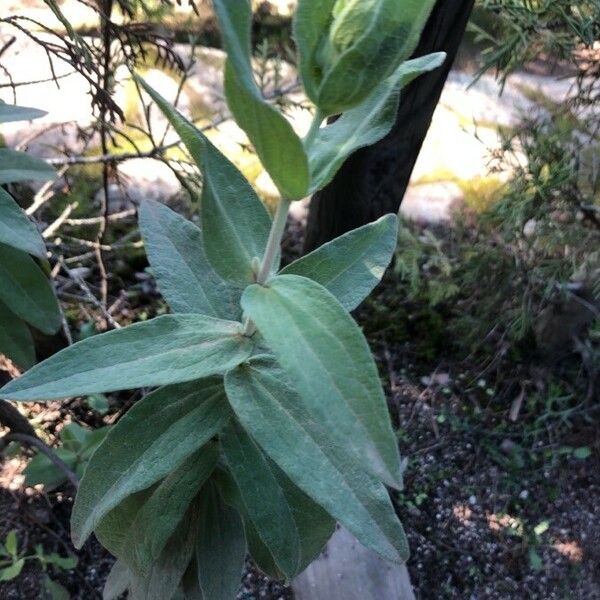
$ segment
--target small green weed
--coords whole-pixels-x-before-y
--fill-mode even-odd
[[[42,580],[42,588],[49,600],[68,600],[70,596],[67,590],[61,585],[49,577],[47,568],[52,567],[64,570],[72,570],[77,566],[78,560],[75,556],[62,556],[56,553],[46,553],[41,545],[36,545],[34,551],[30,553],[20,549],[16,530],[11,530],[3,543],[0,543],[0,583],[10,581],[17,578],[21,573],[28,560],[38,562],[44,573]]]

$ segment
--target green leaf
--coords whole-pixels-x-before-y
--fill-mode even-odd
[[[0,301],[0,352],[7,356],[19,366],[23,369],[28,369],[35,363],[36,359],[35,347],[31,333],[27,325],[6,307],[6,305]]]
[[[240,490],[230,472],[221,469],[217,469],[213,478],[217,484],[226,503],[234,507],[242,516],[247,544],[249,553],[259,569],[273,579],[282,580],[285,576],[278,567],[270,551],[261,539],[249,515],[246,507],[243,501]]]
[[[326,116],[348,111],[362,102],[410,56],[416,47],[422,30],[434,5],[436,0],[338,0],[300,0],[294,19],[294,35],[300,55],[300,70],[307,94]]]
[[[285,579],[285,575],[278,566],[271,552],[262,540],[250,518],[248,517],[244,519],[244,527],[249,553],[259,570],[272,579],[281,580]]]
[[[51,564],[61,569],[66,570],[72,570],[77,566],[78,562],[78,558],[75,556],[70,556],[64,557],[54,552],[44,556],[45,563]]]
[[[399,454],[377,368],[363,334],[347,312],[327,290],[317,283],[306,278],[294,275],[281,275],[270,281],[269,287],[249,286],[242,297],[242,306],[248,316],[256,325],[279,362],[294,382],[311,417],[327,426],[333,441],[367,470],[392,486],[401,488],[402,482]]]
[[[239,590],[246,557],[246,543],[242,519],[236,509],[224,503],[215,485],[209,482],[201,492],[199,507],[199,533],[196,546],[196,556],[200,585],[204,596],[211,600],[230,600],[235,599]]]
[[[12,312],[44,333],[49,334],[55,333],[61,326],[61,315],[57,300],[46,276],[31,257],[23,251],[15,249],[0,243],[0,299]]]
[[[198,510],[195,506],[190,509],[165,547],[158,560],[154,563],[151,573],[145,577],[139,577],[133,576],[128,600],[170,600],[177,594],[179,586],[192,557],[198,532]]]
[[[591,449],[588,447],[578,447],[580,448],[576,448],[573,452],[573,456],[578,459],[583,460],[584,460],[590,457],[592,453]]]
[[[39,485],[43,485],[47,492],[66,482],[66,477],[63,471],[56,466],[45,454],[36,454],[29,462],[23,473],[25,477],[25,485],[30,486]],[[71,468],[75,467],[77,460],[77,456],[75,452],[64,448],[59,448],[55,450],[58,457]]]
[[[348,311],[355,309],[371,292],[381,279],[392,258],[397,243],[398,221],[396,215],[389,214],[372,223],[350,232],[328,243],[284,268],[280,274],[300,275],[317,282],[331,292]]]
[[[534,528],[534,534],[537,536],[541,536],[548,531],[548,530],[550,526],[550,522],[546,520],[544,520],[537,524]]]
[[[47,112],[39,109],[27,107],[12,105],[0,102],[0,123],[12,122],[30,120],[36,119],[45,116]]]
[[[132,524],[136,516],[158,485],[156,484],[147,489],[132,494],[128,496],[106,514],[102,518],[95,527],[94,534],[103,547],[109,551],[115,557],[120,559],[123,555],[125,546],[128,544]]]
[[[304,571],[319,555],[335,531],[335,520],[318,504],[308,495],[293,483],[285,473],[273,461],[269,460],[270,467],[282,488],[287,502],[290,507],[298,532],[301,544],[301,551],[300,560],[294,576]]]
[[[333,7],[337,0],[299,0],[293,22],[293,36],[299,53],[299,68],[306,94],[313,102],[318,99],[320,82],[323,72],[322,65],[318,64],[318,52],[321,41],[331,22]]]
[[[199,582],[199,576],[197,572],[196,557],[194,557],[182,579],[181,586],[181,591],[183,600],[205,600]]]
[[[117,600],[121,595],[125,593],[130,584],[131,575],[123,561],[117,560],[114,564],[106,580],[102,596],[103,600]]]
[[[105,415],[109,410],[110,405],[107,397],[103,394],[93,394],[87,397],[86,402],[89,407],[101,415]]]
[[[159,483],[146,490],[130,495],[104,517],[96,527],[95,532],[100,542],[114,555],[126,565],[129,573],[135,577],[143,578],[151,573],[154,564],[159,561],[164,548],[189,509],[198,492],[217,464],[218,454],[218,445],[210,443],[195,453],[173,472]]]
[[[408,555],[407,541],[384,486],[357,466],[354,460],[333,442],[330,430],[310,415],[285,374],[273,361],[266,359],[253,359],[250,364],[241,366],[226,375],[226,390],[228,398],[242,424],[294,483],[354,534],[361,543],[390,561],[405,561]],[[288,440],[294,440],[292,453]]]
[[[158,559],[167,542],[206,480],[209,478],[217,463],[218,457],[218,448],[216,444],[208,444],[189,458],[175,471],[164,479],[136,514],[119,558],[123,558],[133,573],[145,575],[150,571],[152,564]]]
[[[535,571],[539,571],[543,569],[544,565],[544,562],[535,548],[530,548],[528,551],[528,558],[531,569]]]
[[[299,535],[292,513],[280,484],[271,470],[266,459],[254,441],[238,426],[232,423],[222,434],[221,441],[225,460],[238,486],[246,509],[260,537],[269,549],[282,571],[289,577],[295,575],[299,564],[301,551]]]
[[[283,471],[273,462],[265,458],[249,436],[237,427],[241,438],[242,446],[249,448],[251,460],[259,464],[268,486],[272,489],[281,490],[297,533],[299,548],[295,565],[285,574],[277,564],[278,546],[272,547],[270,540],[274,537],[264,528],[262,511],[256,505],[255,494],[248,498],[239,486],[241,479],[235,482],[235,472],[232,479],[229,473],[218,472],[217,481],[224,492],[225,499],[237,509],[242,515],[250,553],[260,568],[273,577],[281,579],[285,576],[292,578],[304,570],[319,554],[333,533],[335,526],[335,522],[326,511],[295,485]],[[253,519],[258,514],[260,521],[255,523]],[[287,511],[279,507],[287,518]],[[247,468],[252,469],[252,463]]]
[[[64,427],[61,433],[61,440],[65,448],[71,450],[77,454],[79,460],[84,460],[90,456],[105,438],[110,430],[111,426],[94,429],[85,428],[76,423],[70,423]]]
[[[395,122],[402,89],[423,73],[428,72],[442,65],[446,57],[445,53],[441,52],[408,61],[401,65],[395,73],[378,86],[372,94],[361,104],[345,113],[332,124],[320,129],[317,136],[308,147],[311,178],[310,192],[312,193],[326,186],[349,156],[359,149],[376,143],[390,132]]]
[[[255,280],[252,263],[254,257],[262,258],[268,240],[271,224],[271,219],[266,209],[246,179],[239,171],[206,137],[142,80],[138,79],[144,88],[172,124],[201,170],[203,177],[203,188],[201,202],[201,217],[205,252],[214,270],[225,279],[244,285]]]
[[[24,567],[25,561],[23,558],[19,559],[9,566],[4,568],[0,569],[0,582],[10,581],[18,577]]]
[[[202,231],[191,222],[159,202],[147,200],[141,203],[139,211],[139,224],[148,258],[162,294],[173,311],[180,313],[197,313],[224,319],[238,320],[241,314],[240,301],[241,291],[224,281],[212,268],[205,254]]]
[[[29,219],[13,198],[0,187],[0,242],[7,245],[43,259],[46,257],[46,248],[43,240],[36,227]]]
[[[30,156],[24,153],[5,148],[0,148],[0,184],[27,181],[46,181],[52,179],[56,176],[55,170],[42,160]]]
[[[147,488],[166,476],[206,443],[224,427],[230,417],[230,410],[225,399],[221,381],[216,378],[161,388],[142,399],[111,429],[104,442],[93,455],[79,488],[72,514],[72,531],[74,542],[79,548],[104,515],[130,495]]]
[[[15,530],[11,530],[7,535],[5,542],[5,547],[7,551],[11,556],[16,557],[18,548],[17,535]]]
[[[244,361],[252,351],[252,342],[240,333],[241,324],[198,315],[164,315],[151,320],[83,340],[65,349],[34,367],[23,376],[12,381],[0,390],[0,397],[15,400],[42,400],[183,382],[224,372]]]
[[[70,600],[70,595],[66,588],[51,579],[46,575],[45,575],[43,579],[43,586],[46,593],[50,598],[52,600]]]
[[[242,495],[238,486],[230,472],[223,469],[216,469],[213,481],[217,484],[226,503],[232,506],[242,515],[242,519],[244,523],[244,532],[249,553],[259,569],[273,579],[284,579],[285,576],[277,565],[273,556],[258,534],[242,498]]]
[[[87,435],[91,430],[84,428],[78,423],[71,422],[65,425],[60,434],[61,441],[66,448],[73,451],[78,451],[85,442]]]
[[[302,143],[285,117],[265,100],[254,78],[251,62],[251,28],[252,16],[250,4],[247,0],[232,2],[228,0],[214,0],[214,6],[219,22],[224,46],[228,55],[225,71],[225,90],[229,107],[239,125],[247,134],[263,164],[283,196],[292,200],[301,199],[306,195],[309,184],[308,161]]]

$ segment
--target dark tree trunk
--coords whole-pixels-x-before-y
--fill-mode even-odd
[[[445,51],[449,56],[444,66],[417,79],[403,91],[397,120],[393,130],[388,136],[373,146],[359,150],[348,159],[329,186],[312,197],[304,251],[309,251],[344,233],[373,221],[386,214],[398,211],[451,67],[458,52],[475,0],[439,0],[427,24],[418,47],[414,53],[415,57],[438,51]]]

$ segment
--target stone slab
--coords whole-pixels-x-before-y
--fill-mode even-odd
[[[405,565],[395,565],[384,560],[372,551],[365,548],[344,528],[339,528],[331,539],[321,556],[303,573],[293,582],[293,589],[296,600],[416,600]]]

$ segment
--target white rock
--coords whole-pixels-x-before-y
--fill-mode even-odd
[[[523,234],[526,238],[530,238],[531,237],[535,234],[537,227],[538,223],[536,219],[529,219],[525,224],[523,230]]]
[[[154,159],[145,158],[125,161],[119,165],[118,170],[119,175],[118,182],[110,182],[108,193],[108,207],[111,214],[131,208],[146,200],[165,201],[177,194],[181,187],[179,182],[170,168],[161,161]],[[104,193],[101,188],[96,194],[95,201],[97,205],[101,204]]]
[[[178,193],[181,186],[173,171],[163,162],[155,159],[142,158],[129,160],[120,164],[118,169],[123,181],[126,192],[134,202],[138,203],[146,199],[157,200],[166,200]]]
[[[520,88],[509,79],[503,90],[498,81],[490,75],[484,75],[477,81],[473,83],[473,78],[470,74],[454,71],[449,76],[440,101],[441,105],[447,107],[462,118],[466,125],[470,126],[478,123],[483,126],[498,125],[508,126],[517,124],[523,115],[530,114],[535,108],[534,102],[528,99]]]
[[[464,193],[456,183],[449,182],[434,183],[410,186],[401,205],[401,214],[409,220],[426,224],[451,223],[454,212],[462,206],[464,201]]]
[[[195,47],[193,61],[185,87],[189,92],[193,104],[200,102],[202,106],[202,112],[212,115],[220,115],[226,113],[227,109],[223,88],[223,74],[226,56],[222,50],[204,47]],[[189,46],[182,44],[176,44],[175,49],[187,65],[190,57]],[[192,106],[193,116],[197,119],[200,106]]]
[[[307,222],[310,204],[310,199],[306,197],[306,199],[298,201],[292,202],[290,209],[290,217],[304,226]]]

